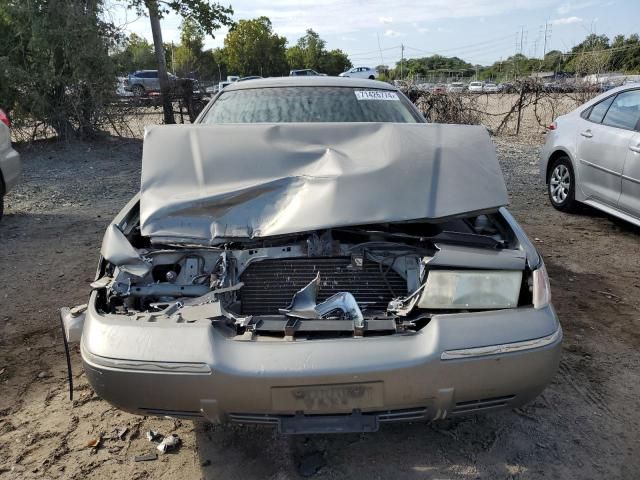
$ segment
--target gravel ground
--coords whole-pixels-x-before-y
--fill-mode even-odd
[[[65,366],[57,308],[86,302],[105,226],[139,186],[141,142],[111,139],[89,145],[44,143],[21,149],[24,161],[23,181],[6,199],[6,215],[0,226],[0,478],[140,479],[263,478],[282,480],[312,476],[318,478],[512,479],[573,478],[638,478],[640,470],[640,431],[638,405],[640,394],[640,314],[638,304],[640,296],[640,231],[592,210],[569,216],[552,210],[537,177],[538,146],[506,139],[495,140],[511,198],[511,209],[545,257],[552,284],[554,301],[566,334],[561,366],[553,382],[537,400],[522,409],[426,424],[385,425],[376,434],[283,437],[266,428],[235,426],[216,427],[205,423],[141,417],[119,412],[95,396],[82,373],[77,348],[72,353],[76,399],[69,403]],[[178,434],[184,442],[178,451],[148,462],[134,462],[132,457],[153,451],[144,434],[149,429]],[[115,429],[127,427],[121,438]],[[97,449],[87,444],[99,439]]]

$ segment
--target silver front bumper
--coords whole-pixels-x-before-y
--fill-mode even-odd
[[[96,314],[92,297],[85,321],[81,344],[83,363],[90,382],[98,395],[121,409],[137,413],[186,417],[205,417],[214,422],[275,423],[285,432],[372,430],[383,421],[443,418],[447,416],[520,405],[536,397],[551,379],[558,365],[562,336],[561,328],[552,307],[536,310],[528,308],[469,314],[435,316],[428,325],[417,333],[382,337],[297,341],[238,341],[226,336],[209,321],[174,324],[136,320],[130,317]],[[328,397],[301,407],[286,395],[316,395],[338,387],[341,395],[370,389],[376,401],[364,401]],[[512,346],[506,350],[499,350],[500,345]],[[452,352],[465,355],[451,358]]]

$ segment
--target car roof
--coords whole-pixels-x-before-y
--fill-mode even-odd
[[[339,87],[368,88],[390,90],[398,90],[394,86],[384,82],[373,80],[344,77],[321,76],[313,77],[276,77],[261,79],[257,79],[247,82],[235,83],[225,90],[230,91],[248,89],[282,87]]]

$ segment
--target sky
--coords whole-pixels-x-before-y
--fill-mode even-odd
[[[546,29],[546,51],[555,50],[567,51],[590,33],[605,34],[612,38],[617,34],[640,33],[640,0],[580,0],[574,1],[528,0],[255,0],[218,0],[223,6],[231,5],[234,10],[234,20],[255,18],[263,15],[270,18],[275,32],[286,37],[291,45],[311,27],[327,42],[327,49],[339,48],[346,52],[355,66],[394,65],[401,57],[403,44],[405,58],[414,58],[437,54],[459,57],[473,64],[487,65],[520,52],[533,57],[543,57]],[[121,0],[107,0],[107,16],[125,30],[152,40],[148,17],[138,18],[134,12],[123,7]],[[179,28],[181,19],[175,15],[170,15],[162,20],[164,42],[179,42]],[[206,37],[205,48],[222,47],[227,29],[214,32],[216,38]]]

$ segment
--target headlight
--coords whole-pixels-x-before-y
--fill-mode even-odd
[[[456,270],[432,270],[428,274],[424,290],[418,303],[418,307],[428,309],[496,309],[517,307],[523,275],[522,271],[478,271]]]
[[[549,305],[551,298],[551,292],[549,278],[543,262],[540,267],[533,271],[533,302],[534,308],[539,309]]]

